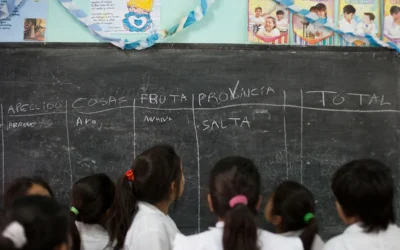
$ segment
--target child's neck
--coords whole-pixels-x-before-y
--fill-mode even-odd
[[[154,204],[155,208],[156,207],[165,214],[168,215],[170,202],[168,201],[164,201]]]

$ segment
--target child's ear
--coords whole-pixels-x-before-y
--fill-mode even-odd
[[[69,249],[66,243],[63,243],[58,246],[53,249],[55,250],[69,250]]]
[[[261,206],[262,200],[262,196],[260,195],[257,203],[256,206],[257,211],[259,211]]]
[[[173,181],[170,186],[170,194],[171,200],[173,200],[177,197],[175,197],[176,191],[177,185],[176,187],[176,183],[177,182]]]
[[[210,194],[208,194],[207,197],[207,199],[209,207],[210,212],[212,212],[213,214],[214,210],[213,205]]]

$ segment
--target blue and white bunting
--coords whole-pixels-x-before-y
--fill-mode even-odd
[[[181,19],[180,23],[173,26],[167,30],[162,30],[150,35],[146,39],[135,41],[130,41],[126,39],[123,39],[110,36],[109,34],[103,31],[101,27],[97,24],[92,22],[87,14],[77,6],[77,4],[72,0],[58,0],[72,16],[73,16],[91,32],[94,36],[103,41],[110,42],[116,46],[122,49],[127,50],[142,50],[148,48],[152,46],[157,42],[163,39],[183,30],[196,22],[200,21],[204,17],[208,10],[210,6],[216,0],[200,0],[200,5],[194,10],[189,12],[189,14]]]

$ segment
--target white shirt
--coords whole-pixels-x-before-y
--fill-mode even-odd
[[[286,32],[288,29],[288,20],[284,18],[280,20],[276,20],[276,25],[278,29],[282,32]]]
[[[324,243],[320,236],[319,235],[315,235],[314,240],[312,245],[311,250],[322,250],[324,247]],[[298,231],[294,231],[286,232],[280,235],[282,235],[288,237],[299,237],[303,231],[304,230],[300,230]]]
[[[257,17],[255,15],[251,15],[249,18],[249,30],[252,31],[255,24],[256,25],[264,25],[265,21],[264,17],[263,16]]]
[[[144,202],[138,202],[138,211],[135,216],[131,226],[126,236],[123,250],[171,250],[173,241],[176,234],[180,232],[173,220],[167,215],[151,204]]]
[[[395,23],[394,24],[394,20],[392,16],[387,16],[385,17],[384,26],[384,34],[389,37],[392,38],[400,38],[400,25]]]
[[[272,29],[269,33],[264,27],[260,29],[257,33],[259,35],[265,37],[273,37],[280,36],[280,32],[279,29],[276,28]]]
[[[356,223],[350,226],[345,230],[343,234],[337,236],[328,241],[325,245],[324,250],[400,250],[400,230],[395,224],[391,224],[386,231],[381,231],[378,233],[366,233],[360,225]]]
[[[378,32],[377,28],[375,24],[376,23],[368,24],[368,25],[362,22],[360,22],[357,26],[356,32],[357,36],[358,34],[363,35],[368,34],[372,36],[376,36]]]
[[[76,221],[75,223],[80,234],[81,240],[81,250],[110,250],[113,248],[109,247],[105,247],[108,245],[109,241],[109,236],[105,228],[100,225],[96,224],[92,225]]]
[[[325,37],[330,35],[334,32],[324,28],[324,24],[323,24],[319,22],[313,22],[315,23],[310,23],[307,27],[306,31],[308,32],[306,33],[311,33],[315,35],[313,36],[317,36],[317,32],[321,33],[318,36],[319,37]],[[333,27],[333,22],[331,18],[327,18],[326,21],[325,25],[327,25]]]
[[[186,236],[179,234],[175,238],[173,250],[223,250],[223,241],[222,243],[223,234],[224,222],[218,222],[215,228],[211,228],[207,231],[199,234],[190,236]],[[291,238],[289,239],[286,237],[268,232],[263,230],[259,230],[258,233],[259,250],[303,250],[303,246],[301,240],[298,238]]]
[[[341,31],[346,32],[350,32],[355,33],[355,32],[357,28],[357,23],[353,18],[350,23],[346,20],[343,18],[339,23],[339,27]]]

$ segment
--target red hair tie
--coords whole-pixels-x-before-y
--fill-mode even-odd
[[[125,174],[125,175],[129,181],[134,181],[135,179],[135,178],[134,174],[132,170],[128,170]]]

